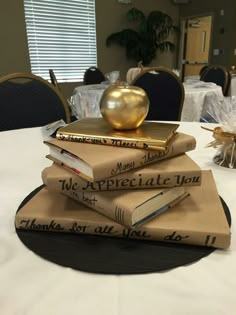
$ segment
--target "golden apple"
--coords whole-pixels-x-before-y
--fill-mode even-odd
[[[149,107],[149,101],[148,97],[146,93],[142,88],[134,86],[122,85],[112,85],[106,89],[103,94],[100,101],[100,110],[103,117],[114,129],[125,130],[135,129],[139,127],[145,119],[148,113]]]

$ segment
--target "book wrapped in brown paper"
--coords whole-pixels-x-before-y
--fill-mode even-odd
[[[161,160],[178,155],[185,152],[193,150],[196,145],[196,141],[194,137],[183,133],[178,133],[171,141],[165,151],[135,149],[107,146],[93,145],[85,143],[78,143],[67,141],[63,141],[55,139],[43,142],[50,147],[50,153],[47,157],[58,164],[64,167],[89,181],[97,181],[123,173],[155,162]]]
[[[211,171],[203,171],[203,178],[201,186],[189,187],[190,196],[159,216],[141,226],[134,229],[129,229],[86,207],[61,194],[54,192],[50,192],[45,188],[38,193],[23,207],[17,213],[15,219],[16,228],[21,229],[28,229],[40,231],[63,232],[85,234],[91,234],[103,236],[124,238],[143,239],[149,241],[156,241],[170,242],[178,244],[191,244],[225,249],[229,247],[230,243],[230,229],[225,216],[224,210],[221,204]]]
[[[116,191],[90,192],[67,190],[65,190],[61,193],[83,204],[117,222],[128,227],[132,227],[140,225],[167,210],[174,201],[178,201],[182,197],[186,196],[185,187],[175,187],[170,189],[165,188],[140,190],[138,191],[134,190]]]
[[[154,122],[152,121],[144,121],[140,127],[136,129],[123,131],[114,129],[102,118],[83,118],[74,122],[73,122],[66,126],[59,129],[56,134],[57,139],[85,143],[105,145],[110,145],[120,147],[165,150],[170,140],[175,134],[176,130],[179,126],[179,124]]]
[[[49,186],[51,191],[54,190],[58,192],[63,192],[64,190],[85,191],[110,191],[117,190],[140,189],[164,187],[185,186],[189,186],[200,185],[201,181],[201,168],[186,154],[180,154],[182,155],[167,159],[133,170],[99,181],[91,182],[84,180],[84,179],[54,163],[52,166],[45,168],[42,172],[42,177],[44,184]]]

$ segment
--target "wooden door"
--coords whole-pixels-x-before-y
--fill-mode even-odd
[[[184,76],[198,75],[202,67],[208,64],[211,32],[211,16],[197,19],[191,19],[186,21],[185,43],[184,56],[184,62],[183,60],[184,68]]]

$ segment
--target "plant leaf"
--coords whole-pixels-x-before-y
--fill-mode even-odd
[[[121,31],[116,33],[111,34],[106,40],[106,45],[109,46],[112,44],[117,44],[123,47],[125,47],[129,44],[138,42],[140,38],[139,34],[135,31],[131,29],[125,29]]]
[[[127,13],[127,18],[129,22],[135,23],[134,27],[137,27],[134,29],[128,28],[112,34],[106,39],[106,45],[109,46],[112,44],[117,44],[124,48],[125,48],[127,58],[134,60],[137,62],[142,61],[144,66],[149,64],[156,56],[158,50],[161,52],[169,51],[173,51],[175,49],[175,45],[171,42],[167,40],[170,32],[179,30],[175,25],[174,27],[172,18],[168,15],[160,11],[152,11],[146,18],[143,12],[136,8],[131,8]]]
[[[171,29],[173,25],[173,23],[172,19],[169,15],[165,14],[160,11],[152,11],[149,15],[147,19],[147,22],[151,27],[152,28],[156,30]]]
[[[127,18],[129,22],[136,22],[140,24],[145,22],[146,18],[142,11],[136,8],[131,8],[127,13]]]
[[[157,43],[157,49],[161,51],[162,52],[171,51],[172,53],[175,49],[175,45],[172,42],[168,41],[163,41],[165,42]]]

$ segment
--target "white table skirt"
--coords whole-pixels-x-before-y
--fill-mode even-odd
[[[219,192],[230,208],[232,216],[232,243],[230,249],[226,251],[216,250],[210,255],[193,264],[181,267],[165,272],[140,275],[122,276],[92,274],[62,267],[41,258],[26,248],[17,237],[14,226],[14,219],[15,213],[21,201],[35,188],[41,184],[41,170],[52,163],[44,157],[48,153],[48,149],[42,142],[40,128],[25,129],[0,133],[1,160],[0,173],[1,177],[0,190],[0,315],[73,315],[77,314],[116,315],[146,314],[151,315],[159,314],[164,315],[200,315],[233,315],[236,311],[236,278],[235,274],[236,258],[235,216],[236,210],[235,193],[236,171],[217,166],[211,161],[216,149],[203,147],[212,140],[211,133],[200,128],[200,123],[181,122],[179,130],[197,137],[197,148],[188,154],[204,169],[212,169]]]
[[[209,104],[208,105],[210,99],[210,104],[217,102],[223,98],[222,89],[221,87],[216,85],[211,87],[204,86],[200,87],[194,87],[194,85],[184,83],[185,94],[185,98],[182,111],[181,120],[182,121],[197,121],[199,122],[203,112],[206,112]]]
[[[207,108],[209,99],[214,103],[223,97],[222,91],[221,87],[216,85],[212,87],[195,87],[189,84],[184,83],[185,96],[181,118],[181,121],[200,121],[201,115]],[[99,84],[95,84],[93,85],[86,85],[77,87],[74,91],[73,96],[72,105],[73,103],[72,111],[73,115],[78,118],[85,117],[101,117],[99,102],[105,89],[107,88],[107,85]]]

